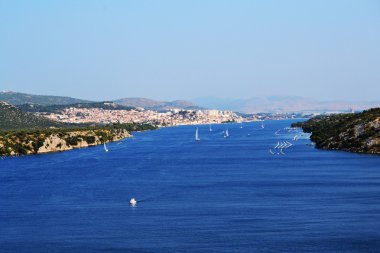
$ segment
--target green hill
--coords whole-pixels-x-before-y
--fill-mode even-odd
[[[23,112],[18,108],[14,106],[4,102],[0,102],[0,130],[10,130],[25,129],[40,128],[59,127],[63,125],[63,124],[56,122],[50,120],[42,117],[36,116],[30,113]]]
[[[311,140],[315,143],[317,148],[328,149],[341,150],[364,153],[373,153],[380,154],[380,108],[376,108],[354,114],[340,114],[315,117],[305,122],[296,123],[291,126],[296,127],[301,127],[306,132],[312,133]]]
[[[88,103],[93,101],[87,101],[85,100],[68,97],[57,96],[39,95],[35,95],[16,92],[7,91],[5,92],[0,92],[0,101],[2,101],[15,105],[20,105],[28,103],[34,104],[45,105],[60,105],[80,103]]]
[[[89,103],[80,103],[60,105],[48,105],[28,104],[18,105],[17,107],[21,109],[22,111],[27,112],[41,112],[56,113],[61,111],[67,108],[88,108],[86,109],[96,108],[110,110],[130,110],[134,108],[135,107],[130,107],[116,104],[113,102],[93,102]]]

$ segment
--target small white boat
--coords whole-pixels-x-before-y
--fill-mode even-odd
[[[195,141],[200,141],[200,140],[198,132],[198,128],[196,128],[195,139]]]
[[[108,152],[109,151],[105,143],[104,144],[104,148],[105,152]]]
[[[242,129],[243,127],[243,123],[241,122],[240,128]]]
[[[136,202],[135,198],[131,198],[129,203],[131,204],[129,205],[135,206],[137,204],[137,200]]]
[[[212,132],[213,131],[210,123],[209,127],[209,131]]]
[[[264,119],[261,123],[261,128],[265,128],[264,123]]]

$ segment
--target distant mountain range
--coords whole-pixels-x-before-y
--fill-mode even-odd
[[[29,103],[33,104],[46,105],[62,105],[80,103],[84,103],[93,102],[91,101],[90,101],[79,99],[68,97],[59,96],[39,95],[35,95],[23,93],[8,91],[3,91],[1,92],[0,93],[0,101],[3,101],[9,103],[9,104],[18,105]]]
[[[228,110],[244,113],[258,113],[262,112],[267,113],[304,112],[306,113],[315,112],[339,112],[353,110],[360,110],[377,107],[380,107],[380,101],[360,102],[338,101],[319,101],[315,99],[293,96],[254,97],[246,99],[231,99],[212,97],[202,97],[191,100],[191,102],[182,100],[168,101],[161,101],[145,98],[132,97],[120,99],[112,101],[120,107],[112,104],[107,105],[102,102],[97,102],[69,97],[40,95],[35,95],[8,91],[6,92],[0,92],[0,100],[15,105],[34,104],[34,107],[29,105],[21,106],[24,110],[34,112],[32,111],[52,110],[62,108],[56,105],[71,105],[77,107],[113,109],[126,109],[133,107],[141,107],[152,110],[163,111],[176,108],[181,109],[195,110],[209,108],[209,109]],[[121,107],[126,106],[127,108]]]
[[[294,96],[273,96],[271,97],[256,97],[245,99],[224,99],[213,97],[203,97],[194,99],[191,101],[203,107],[212,108],[223,110],[230,110],[245,113],[254,113],[265,112],[274,113],[297,112],[331,112],[338,111],[361,110],[376,107],[380,107],[380,101],[364,102],[333,101],[319,101],[315,99],[306,98]]]
[[[193,110],[202,109],[202,108],[195,104],[187,101],[181,100],[169,101],[160,101],[144,98],[122,98],[124,99],[119,99],[114,101],[115,103],[126,106],[137,107],[142,107],[148,109],[161,111],[159,110],[167,110],[175,108]]]
[[[203,109],[192,102],[182,100],[168,101],[161,101],[144,98],[125,98],[112,101],[116,104],[112,106],[105,106],[103,102],[97,102],[86,100],[69,97],[42,95],[37,95],[8,91],[0,92],[0,101],[3,101],[13,105],[22,105],[29,104],[21,107],[28,111],[37,111],[54,109],[54,106],[59,105],[72,105],[76,107],[93,107],[91,108],[97,107],[105,109],[129,109],[132,107],[142,107],[146,109],[157,110],[159,111],[164,110],[168,110],[176,108],[181,109]]]

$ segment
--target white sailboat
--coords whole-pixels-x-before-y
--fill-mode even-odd
[[[243,123],[241,122],[240,128],[242,129],[243,127]]]
[[[209,127],[209,131],[212,132],[213,131],[210,123]]]
[[[105,143],[104,144],[104,148],[105,152],[108,152],[109,151]]]
[[[264,119],[261,123],[261,128],[265,128],[264,123]]]
[[[196,128],[195,137],[195,141],[200,141],[199,135],[198,132],[198,128]]]
[[[228,128],[224,133],[224,138],[228,138],[229,136]]]

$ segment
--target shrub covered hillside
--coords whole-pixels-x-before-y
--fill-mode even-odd
[[[315,117],[305,122],[301,122],[292,124],[293,127],[301,127],[306,132],[312,133],[311,140],[315,143],[317,148],[342,150],[355,152],[380,154],[380,108],[375,108],[355,114],[341,114]]]
[[[15,130],[11,131],[0,131],[0,155],[14,155],[35,154],[69,150],[71,149],[92,146],[112,141],[117,141],[124,138],[130,137],[132,131],[138,131],[156,129],[152,126],[143,124],[117,124],[105,126],[68,128],[42,129]]]
[[[5,102],[0,102],[0,130],[14,130],[21,129],[42,128],[55,127],[59,127],[63,126],[62,124],[48,119],[43,117],[39,117],[32,114],[28,113],[22,111],[16,107]]]
[[[92,101],[87,101],[85,100],[68,97],[57,96],[37,95],[23,93],[8,91],[2,91],[4,92],[0,92],[0,101],[4,101],[11,104],[15,105],[19,105],[28,103],[44,105],[53,105],[66,104],[83,103],[87,103]]]
[[[21,131],[23,130],[17,131],[6,132],[0,135],[0,155],[18,155],[44,153],[68,150],[78,148],[92,146],[111,141],[116,141],[130,136],[129,132],[124,129],[104,129],[80,129],[76,130],[72,129],[47,130]]]
[[[34,113],[38,112],[57,113],[69,108],[85,108],[89,109],[96,108],[107,110],[129,110],[134,109],[133,107],[129,107],[116,104],[112,102],[93,102],[91,103],[80,103],[64,105],[49,105],[29,104],[31,103],[27,104],[18,105],[17,107],[23,111],[26,112],[30,112]]]

